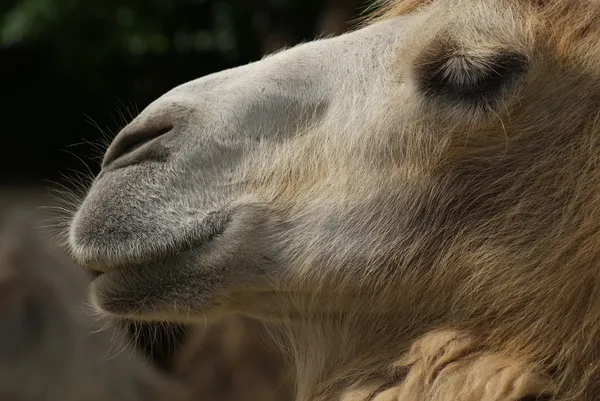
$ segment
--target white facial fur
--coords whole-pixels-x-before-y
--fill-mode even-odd
[[[249,183],[257,160],[270,160],[275,153],[306,131],[321,126],[339,127],[350,121],[347,117],[358,107],[377,116],[382,92],[398,85],[392,69],[395,51],[402,38],[405,19],[397,18],[336,38],[314,41],[268,57],[258,62],[191,81],[170,91],[151,104],[120,133],[108,150],[102,170],[73,220],[70,232],[70,244],[77,259],[107,273],[96,281],[96,297],[100,307],[118,315],[138,311],[141,318],[171,318],[183,314],[187,317],[214,307],[225,308],[232,291],[251,292],[277,280],[278,260],[284,260],[266,240],[271,234],[265,215],[269,207]],[[133,150],[122,153],[121,148],[153,136],[163,128],[170,131]],[[358,117],[359,124],[369,124],[369,114]]]

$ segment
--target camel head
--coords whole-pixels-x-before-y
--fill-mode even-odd
[[[206,313],[241,309],[262,316],[273,300],[307,288],[303,280],[315,274],[357,274],[375,256],[380,242],[389,236],[390,223],[397,218],[395,210],[379,210],[402,190],[401,177],[395,172],[403,161],[405,136],[407,100],[417,96],[399,64],[399,47],[405,43],[414,17],[398,17],[337,38],[314,41],[271,56],[258,62],[197,79],[177,87],[156,100],[119,133],[106,152],[101,171],[73,219],[70,231],[70,245],[75,258],[103,274],[95,280],[92,292],[96,306],[110,314],[160,320],[204,319]],[[382,187],[396,186],[393,193]]]
[[[68,240],[75,259],[100,272],[91,289],[94,306],[110,315],[162,321],[199,321],[209,314],[240,312],[268,319],[345,314],[404,314],[403,321],[424,326],[464,323],[493,332],[497,339],[518,336],[549,345],[544,329],[570,333],[577,342],[584,328],[596,327],[600,288],[595,261],[600,260],[600,199],[598,195],[600,150],[600,49],[597,42],[600,4],[590,0],[416,0],[391,2],[365,26],[341,36],[309,42],[240,67],[203,77],[176,87],[152,103],[118,134],[105,154],[101,170],[72,219]]]

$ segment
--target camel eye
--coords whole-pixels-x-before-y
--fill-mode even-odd
[[[454,55],[443,57],[436,61],[422,64],[420,87],[426,95],[440,97],[453,101],[465,103],[472,106],[486,105],[495,100],[525,72],[527,64],[527,59],[524,55],[517,53],[508,53],[485,57],[479,57],[468,55]]]

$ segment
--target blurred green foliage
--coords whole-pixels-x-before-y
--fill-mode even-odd
[[[223,52],[231,52],[236,50],[234,21],[241,18],[236,13],[247,11],[246,8],[228,1],[189,0],[183,1],[156,0],[102,1],[60,0],[22,0],[10,7],[3,16],[0,37],[2,46],[9,46],[35,40],[43,40],[51,44],[74,43],[73,35],[86,34],[80,29],[87,26],[86,32],[92,34],[94,28],[102,31],[102,35],[86,37],[86,45],[99,44],[100,55],[113,51],[125,52],[135,56],[141,56],[148,52],[164,55],[172,45],[178,52],[201,51],[217,49]],[[272,0],[267,2],[267,6],[276,7],[290,6],[288,0]]]
[[[266,39],[271,32],[285,32],[289,45],[315,36],[317,17],[325,2],[320,0],[4,0],[0,3],[0,74],[3,80],[3,94],[9,106],[3,106],[3,138],[7,138],[0,160],[0,180],[13,182],[42,178],[57,179],[59,170],[84,169],[78,158],[82,158],[94,171],[98,164],[91,158],[93,149],[85,145],[68,148],[72,144],[82,142],[97,142],[102,135],[96,125],[110,138],[138,110],[173,86],[209,73],[262,58]],[[64,153],[64,148],[75,154]]]

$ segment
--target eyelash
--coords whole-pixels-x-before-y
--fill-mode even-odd
[[[465,55],[453,55],[440,58],[434,62],[421,65],[420,70],[420,87],[424,94],[431,97],[441,98],[473,107],[483,107],[490,106],[525,73],[528,64],[526,56],[515,52],[509,52],[492,56],[480,57]]]

